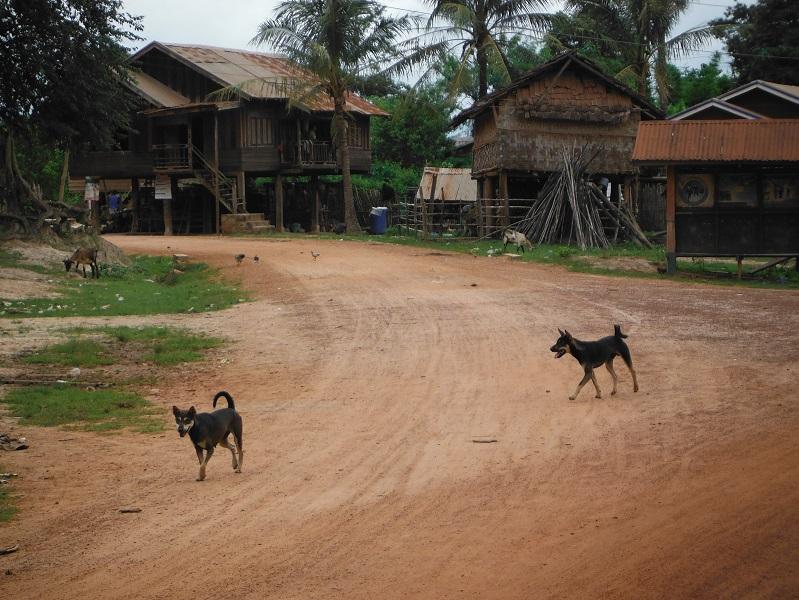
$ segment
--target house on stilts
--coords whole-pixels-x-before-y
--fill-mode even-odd
[[[561,168],[564,148],[600,149],[590,168],[590,172],[607,179],[611,196],[617,200],[622,193],[627,200],[633,195],[633,182],[637,169],[631,159],[639,122],[663,118],[663,113],[650,102],[614,78],[602,72],[598,65],[570,50],[526,73],[508,85],[496,90],[456,116],[450,125],[457,127],[469,121],[473,122],[473,156],[472,177],[477,180],[480,198],[505,200],[504,211],[499,201],[498,214],[487,217],[507,226],[507,199],[535,198],[549,174]]]
[[[153,42],[132,55],[129,87],[119,93],[134,93],[139,104],[128,131],[119,136],[117,148],[75,152],[68,167],[74,188],[86,180],[106,191],[131,192],[132,231],[179,233],[271,229],[282,230],[287,223],[301,221],[305,227],[318,230],[323,217],[318,176],[340,174],[339,154],[331,135],[333,99],[315,98],[300,107],[290,106],[289,100],[296,87],[309,79],[307,74],[283,56],[245,50]],[[351,172],[364,174],[370,170],[369,118],[387,114],[355,93],[347,97]],[[287,200],[288,179],[310,177],[310,184]],[[236,88],[235,97],[214,93],[226,88]],[[333,189],[331,205],[341,195]]]

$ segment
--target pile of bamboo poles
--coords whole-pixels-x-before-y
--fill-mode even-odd
[[[611,245],[605,230],[611,227],[639,245],[652,246],[637,224],[635,219],[623,202],[616,205],[607,198],[604,192],[589,179],[587,169],[602,149],[587,150],[587,146],[577,150],[564,147],[562,153],[563,162],[560,170],[551,174],[541,190],[536,201],[518,227],[533,243],[575,243],[583,250],[590,248],[606,248]]]

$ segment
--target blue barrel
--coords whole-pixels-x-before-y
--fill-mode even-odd
[[[370,212],[369,219],[369,227],[372,234],[381,235],[385,233],[387,229],[387,223],[388,207],[373,207]]]

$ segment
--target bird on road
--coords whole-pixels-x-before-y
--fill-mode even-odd
[[[238,254],[234,257],[235,259],[238,267],[241,263],[245,257],[245,254]]]
[[[259,258],[257,255],[253,257],[253,261],[257,263],[259,262]]]
[[[320,253],[316,252],[312,250],[311,249],[311,254],[313,258],[313,260],[316,260],[320,255]]]

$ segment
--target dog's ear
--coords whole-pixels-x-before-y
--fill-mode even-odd
[[[180,411],[177,406],[174,406],[173,404],[172,410],[174,415],[177,417]]]
[[[193,418],[196,414],[196,410],[194,406],[191,406],[189,410],[188,411],[189,416]]]
[[[564,331],[563,331],[559,328],[558,327],[558,331],[561,336],[565,335]]]
[[[572,335],[567,331],[569,330],[564,330],[564,334],[567,338],[572,339]]]

